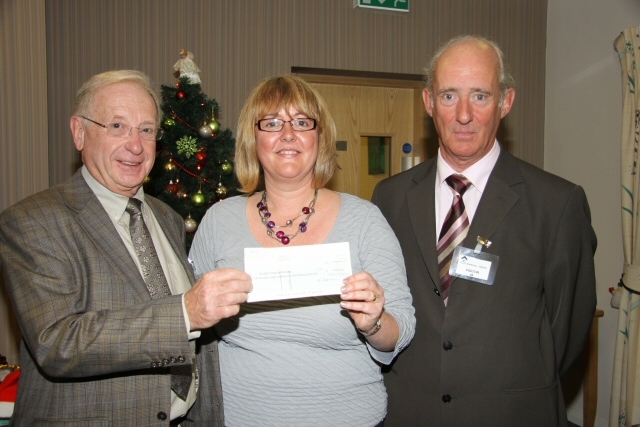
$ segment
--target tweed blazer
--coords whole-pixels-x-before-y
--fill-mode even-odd
[[[550,427],[567,425],[567,419],[558,378],[581,353],[593,318],[596,302],[593,258],[596,246],[596,237],[590,223],[590,212],[584,192],[580,187],[517,159],[502,149],[482,196],[463,246],[474,249],[477,236],[487,237],[493,244],[483,251],[500,257],[493,286],[458,278],[452,282],[447,308],[436,292],[440,286],[436,249],[435,206],[436,158],[379,183],[372,200],[378,205],[397,235],[401,244],[416,313],[416,332],[412,342],[384,375],[390,402],[385,427],[408,426],[492,427],[511,426]]]
[[[152,300],[141,275],[105,210],[78,170],[69,181],[30,197],[5,210],[0,216],[0,256],[8,293],[16,313],[23,336],[20,357],[22,372],[11,426],[65,425],[70,426],[168,426],[171,400],[169,368],[151,366],[164,361],[165,366],[189,365],[196,357],[195,344],[187,338],[180,294]],[[182,219],[164,203],[146,195],[146,202],[153,212],[191,281],[182,289],[175,290],[177,294],[187,291],[195,279],[184,248],[184,225]],[[218,372],[202,371],[218,364],[217,360],[205,363],[199,359],[201,377],[218,382],[217,393],[206,396],[211,410],[218,409],[218,425],[222,425],[222,411],[220,393]],[[207,357],[218,357],[214,347],[207,352]]]

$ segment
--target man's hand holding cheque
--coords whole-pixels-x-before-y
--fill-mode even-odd
[[[207,328],[216,324],[221,320],[238,314],[241,303],[247,302],[248,294],[253,288],[250,276],[245,272],[231,268],[209,271],[203,275],[190,290],[185,293],[184,300],[192,331]]]

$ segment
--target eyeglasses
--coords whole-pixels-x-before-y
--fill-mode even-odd
[[[80,117],[106,129],[107,135],[114,137],[124,137],[130,135],[134,127],[125,123],[113,122],[107,124],[103,124],[83,116]],[[144,124],[134,129],[137,129],[141,139],[150,140],[158,140],[162,138],[164,131],[155,127],[155,125],[149,124]]]
[[[307,118],[298,118],[287,121],[281,119],[275,118],[266,119],[258,120],[257,124],[256,124],[259,130],[269,132],[277,132],[281,131],[284,127],[285,123],[290,123],[291,127],[295,131],[303,132],[308,131],[315,129],[317,123],[315,119]]]

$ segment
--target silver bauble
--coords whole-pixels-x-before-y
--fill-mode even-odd
[[[192,218],[189,215],[189,217],[185,219],[184,224],[185,222],[185,229],[187,233],[194,233],[197,229],[198,225],[197,221]]]
[[[212,130],[210,126],[208,125],[204,125],[199,128],[199,135],[203,138],[210,138],[212,135]]]

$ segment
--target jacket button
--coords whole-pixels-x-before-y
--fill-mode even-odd
[[[162,412],[158,412],[157,417],[160,421],[165,421],[167,418],[167,414],[165,412],[161,411]]]
[[[435,294],[439,296],[441,295],[438,289],[436,288],[433,289],[433,290]]]
[[[445,341],[443,344],[443,346],[444,350],[448,351],[452,349],[453,347],[452,343],[448,341]]]
[[[442,401],[445,403],[449,403],[451,400],[451,396],[448,394],[444,394],[442,397]]]

